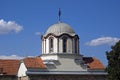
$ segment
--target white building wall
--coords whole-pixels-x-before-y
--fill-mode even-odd
[[[45,54],[50,54],[59,53],[63,53],[63,40],[61,36],[61,38],[57,38],[51,35],[48,37],[48,38],[43,40],[42,43],[42,53]],[[75,42],[74,38],[68,37],[67,35],[67,52],[65,53],[69,53],[74,54],[75,52]],[[49,38],[52,37],[53,37],[53,52],[50,52],[49,43]],[[77,49],[77,53],[79,53],[79,41],[78,39]]]
[[[53,60],[57,61],[58,60],[58,56],[56,55],[48,55],[50,56],[43,55],[45,56],[41,56],[41,58],[44,62],[47,61],[55,61]]]
[[[43,53],[46,54],[45,48],[46,49],[45,45],[46,43],[45,39],[44,38],[43,43]]]
[[[59,53],[57,52],[58,50],[58,45],[57,38],[54,38],[54,42],[53,49],[53,53]]]
[[[46,54],[50,53],[49,52],[49,39],[47,37],[46,42]]]
[[[21,62],[18,72],[17,76],[20,77],[28,76],[26,74],[27,69],[24,63],[25,62]]]
[[[53,37],[53,48],[53,52],[50,52],[52,53],[58,53],[58,42],[57,38],[56,38],[52,36],[49,36],[48,38],[43,41],[42,44],[44,45],[43,48],[44,46],[43,51],[44,54],[48,54],[49,52],[50,54],[49,43],[49,38],[52,37]],[[46,42],[44,41],[46,40]]]
[[[72,42],[73,48],[72,46],[73,50],[73,53],[75,53],[75,39],[73,37],[73,44]],[[78,44],[77,45],[77,53],[79,53],[79,38],[77,41]]]
[[[59,53],[63,53],[63,47],[62,49],[63,43],[62,45],[63,42],[61,38],[59,38]]]
[[[44,41],[42,39],[42,53],[44,53]]]
[[[72,39],[70,38],[68,38],[67,43],[67,51],[68,53],[72,53]]]

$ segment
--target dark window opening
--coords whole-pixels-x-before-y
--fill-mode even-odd
[[[65,38],[67,37],[63,38],[63,52],[67,52],[67,38]]]
[[[77,53],[78,47],[78,41],[76,37],[75,39],[75,53]]]
[[[50,52],[53,52],[53,38],[50,38],[49,43],[50,48]]]

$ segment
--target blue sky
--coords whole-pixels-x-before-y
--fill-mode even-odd
[[[64,22],[70,25],[79,36],[80,38],[80,53],[85,56],[90,56],[95,57],[101,60],[104,65],[107,65],[106,55],[105,53],[106,51],[110,51],[111,46],[120,39],[120,0],[0,0],[0,54],[0,58],[11,57],[18,57],[33,56],[37,56],[41,54],[41,40],[40,35],[44,34],[44,33],[50,25],[54,24],[54,23],[58,22],[58,9],[61,8],[62,13],[61,18],[62,22]]]

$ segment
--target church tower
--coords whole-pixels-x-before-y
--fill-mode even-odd
[[[46,32],[42,37],[42,54],[79,54],[79,38],[78,36],[74,31],[68,24],[61,22],[61,17],[60,19],[61,15],[61,11],[59,8],[59,14],[58,12],[59,17],[59,21],[56,23],[50,26]]]
[[[83,57],[79,52],[79,37],[71,27],[71,26],[66,23],[65,23],[61,21],[60,22],[60,18],[61,12],[59,12],[59,21],[56,23],[50,26],[47,30],[44,35],[43,34],[41,38],[42,40],[42,53],[41,57],[44,63],[45,64],[46,64],[48,70],[57,71],[65,71],[63,70],[68,71],[76,71],[78,70],[83,71],[87,69],[86,66],[87,65],[84,65]],[[73,68],[74,65],[74,70]]]

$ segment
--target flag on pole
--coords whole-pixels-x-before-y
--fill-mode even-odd
[[[59,7],[59,14],[58,12],[59,17],[59,21],[60,21],[61,11]]]
[[[59,18],[61,15],[61,11],[59,7]]]

